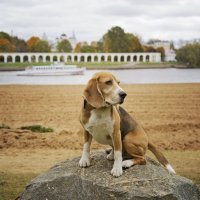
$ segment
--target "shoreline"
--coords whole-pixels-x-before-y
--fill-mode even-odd
[[[88,68],[86,67],[87,70],[102,70],[100,69],[109,70],[121,70],[136,69],[167,69],[171,68],[182,69],[191,69],[193,68],[189,68],[183,65],[179,66],[181,65],[162,65],[156,66],[158,65],[154,65],[150,66],[152,65],[138,64],[140,65],[124,66],[120,66],[122,67],[116,66],[110,66],[94,67],[88,67]]]
[[[118,65],[106,65],[106,62],[104,66],[102,63],[102,66],[94,66],[90,64],[91,65],[87,66],[86,67],[87,70],[119,70],[136,69],[166,69],[170,68],[183,69],[194,69],[192,68],[182,64],[158,63],[147,63],[149,64],[141,63],[138,64],[134,63],[130,63]],[[20,67],[22,66],[0,66],[0,72],[18,71],[24,71],[26,67],[27,66]],[[78,67],[82,67],[84,66],[80,66],[77,64]],[[87,65],[87,63],[85,64]]]

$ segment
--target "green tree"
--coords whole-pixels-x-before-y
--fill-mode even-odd
[[[190,67],[200,67],[200,43],[195,43],[193,44],[188,44],[184,46],[177,50],[176,57],[177,61],[181,63],[187,64]]]
[[[8,33],[4,32],[0,32],[0,38],[2,38],[7,39],[10,43],[12,39],[12,38]]]
[[[44,40],[40,40],[35,44],[34,48],[34,52],[50,52],[51,50],[51,48],[48,42]]]
[[[97,44],[97,52],[102,53],[104,52],[103,43],[102,41],[98,41]]]
[[[85,45],[81,47],[80,52],[85,53],[95,53],[96,52],[96,48],[90,45]]]
[[[72,47],[70,43],[67,39],[65,39],[63,40],[59,42],[58,42],[57,46],[57,50],[60,52],[71,52],[72,51]]]
[[[17,37],[13,37],[12,40],[12,44],[15,45],[16,49],[16,52],[26,52],[27,50],[27,45],[25,41],[26,40],[20,39]]]
[[[165,57],[165,49],[163,47],[159,47],[156,49],[156,53],[157,52],[161,53],[161,61],[164,61]]]
[[[136,36],[130,33],[128,33],[126,34],[128,38],[130,41],[130,52],[143,52],[143,48],[141,43],[139,37]]]
[[[127,35],[121,27],[115,26],[117,27],[112,27],[105,35],[104,33],[103,39],[103,43],[104,51],[107,52],[129,52],[131,51],[130,48],[131,43]]]

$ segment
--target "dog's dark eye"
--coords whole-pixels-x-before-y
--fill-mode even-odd
[[[107,81],[105,82],[107,86],[108,85],[112,85],[112,80]]]

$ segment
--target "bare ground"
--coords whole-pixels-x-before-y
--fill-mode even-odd
[[[30,148],[63,148],[76,150],[81,148],[82,142],[80,130],[81,126],[78,120],[81,104],[83,86],[0,86],[0,122],[11,127],[11,129],[0,129],[0,149],[13,148],[23,149]],[[161,85],[126,85],[122,86],[128,94],[127,98],[123,106],[125,107],[130,114],[140,121],[152,141],[162,149],[169,150],[200,150],[200,84],[165,84]],[[33,133],[29,131],[18,130],[22,126],[39,124],[47,127],[51,127],[56,131],[53,133]],[[100,147],[96,143],[95,148]]]
[[[0,126],[3,124],[10,126],[10,129],[0,129],[0,192],[3,199],[13,199],[21,192],[28,181],[33,177],[59,162],[63,161],[67,158],[71,158],[75,156],[81,155],[82,143],[82,134],[80,130],[81,127],[78,120],[82,99],[83,86],[24,86],[10,85],[8,86],[0,86]],[[200,84],[167,84],[157,85],[152,84],[150,85],[122,85],[128,95],[123,105],[130,114],[140,121],[147,133],[149,137],[164,153],[174,167],[178,174],[188,177],[200,185],[200,169],[199,171],[200,160]],[[33,125],[38,124],[55,129],[54,133],[34,133],[30,131],[20,130],[21,126]],[[94,142],[91,148],[94,150],[105,147]]]

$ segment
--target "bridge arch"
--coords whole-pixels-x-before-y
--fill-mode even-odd
[[[36,62],[36,57],[37,56],[33,55],[31,57],[31,62]]]
[[[118,56],[115,55],[114,58],[114,62],[118,62]]]
[[[7,58],[7,62],[13,62],[14,61],[12,56],[10,55],[8,55]]]
[[[131,56],[129,54],[127,57],[127,62],[130,62],[131,60]]]
[[[105,62],[105,56],[103,56],[105,55],[101,56],[100,60],[101,62]]]
[[[51,62],[51,60],[50,56],[46,56],[45,58],[45,62]]]
[[[85,57],[82,55],[80,58],[80,60],[81,62],[85,62]]]
[[[5,57],[4,56],[0,56],[0,62],[4,62],[3,63],[5,62]]]
[[[146,60],[144,61],[149,62],[150,60],[150,56],[148,55],[146,55]]]
[[[112,59],[111,55],[108,55],[107,58],[107,62],[111,62],[112,60]]]
[[[59,57],[59,62],[64,62],[65,59],[63,55],[57,57]]]
[[[29,57],[26,55],[24,56],[23,57],[23,62],[28,62],[29,61]]]
[[[57,62],[58,60],[58,58],[55,54],[53,57],[53,62]]]
[[[21,60],[20,56],[18,55],[16,56],[15,57],[15,62],[20,62]]]
[[[124,60],[124,56],[120,56],[120,62],[124,62],[125,58]]]
[[[38,60],[40,62],[44,62],[43,57],[42,55],[39,55]]]
[[[95,55],[94,58],[94,62],[98,62],[98,60],[99,60],[97,55]]]

